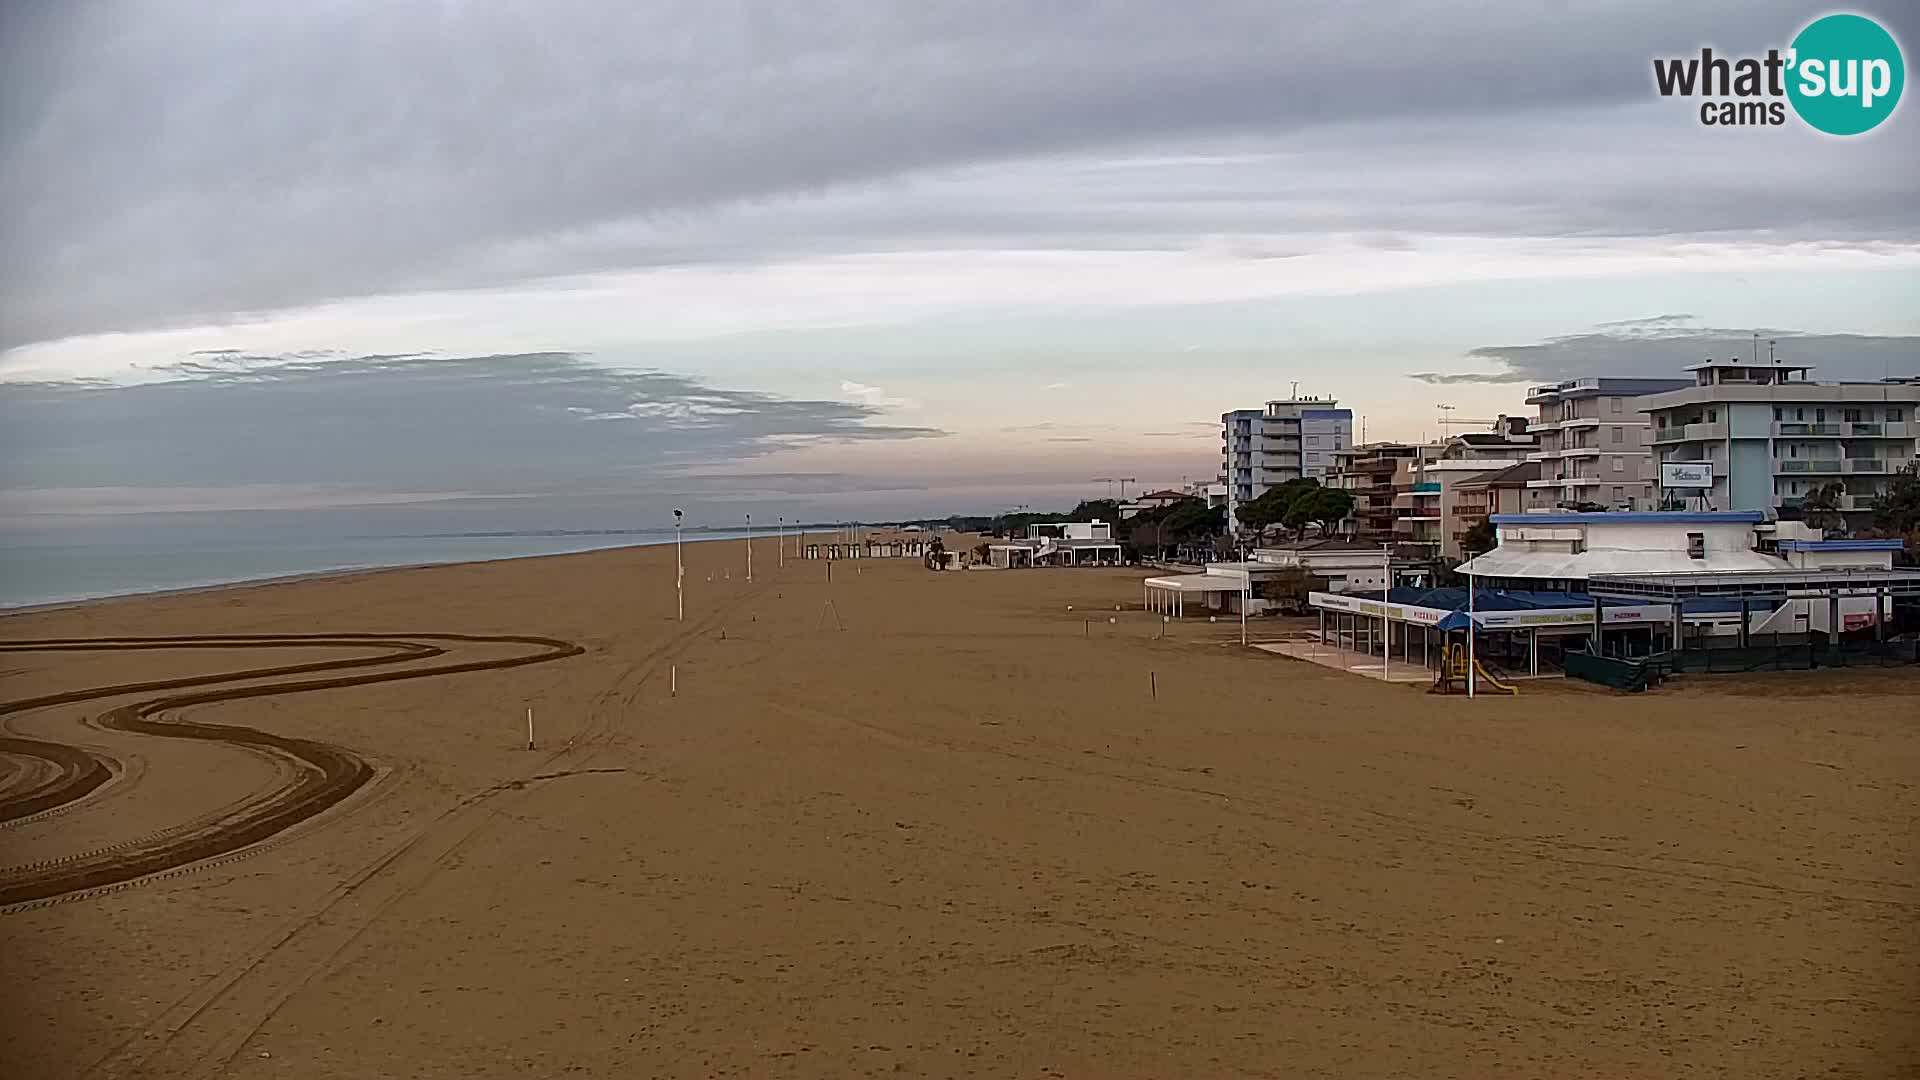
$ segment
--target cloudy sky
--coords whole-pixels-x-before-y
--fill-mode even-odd
[[[1524,384],[1578,374],[1660,374],[1711,353],[1745,352],[1755,331],[1830,378],[1920,371],[1920,140],[1911,102],[1868,137],[1829,139],[1802,128],[1704,129],[1692,105],[1652,93],[1651,58],[1782,46],[1824,6],[1760,0],[1365,4],[823,0],[801,5],[741,0],[162,4],[85,0],[0,11],[0,512],[12,516],[157,509],[660,495],[873,517],[1097,494],[1094,475],[1172,482],[1216,469],[1218,413],[1291,391],[1337,395],[1377,438],[1435,435],[1439,403],[1476,416],[1523,410]],[[1911,48],[1920,35],[1911,5],[1865,6]]]

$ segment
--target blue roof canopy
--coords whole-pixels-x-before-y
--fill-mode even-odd
[[[1758,524],[1766,519],[1761,511],[1609,511],[1601,512],[1493,514],[1490,519],[1495,525],[1550,525],[1599,523],[1654,524]]]

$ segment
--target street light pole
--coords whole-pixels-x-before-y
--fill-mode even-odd
[[[1391,583],[1391,548],[1383,547],[1382,622],[1383,682],[1390,682],[1390,625],[1388,611]]]
[[[751,583],[753,579],[753,550],[751,526],[751,514],[747,512],[745,516],[746,522],[746,558],[747,582]]]
[[[684,622],[684,565],[682,555],[681,532],[683,512],[677,508],[673,510],[675,527],[677,619]]]
[[[778,557],[778,567],[784,569],[784,557],[785,553],[784,536],[784,517],[782,514],[777,521]]]
[[[1475,697],[1476,679],[1476,660],[1475,643],[1477,624],[1475,616],[1475,577],[1471,567],[1471,558],[1468,563],[1467,577],[1469,584],[1469,617],[1467,651],[1467,690],[1469,699]]]

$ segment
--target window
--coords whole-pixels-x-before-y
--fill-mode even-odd
[[[1617,456],[1611,458],[1613,472],[1619,473],[1624,471],[1624,458]]]
[[[1619,485],[1612,488],[1612,501],[1617,506],[1623,503],[1625,499],[1625,489]]]
[[[1799,448],[1798,444],[1793,444],[1789,446],[1789,457],[1796,458],[1799,456],[1798,452]]]
[[[1718,419],[1717,409],[1708,409],[1708,423],[1716,423]]]
[[[1795,421],[1805,421],[1805,412],[1804,408],[1795,408]]]
[[[1618,414],[1623,411],[1623,400],[1619,397],[1613,397],[1609,399],[1611,413]]]
[[[1783,416],[1784,410],[1776,406],[1773,410],[1773,417],[1774,421],[1778,422],[1783,420]]]
[[[1306,445],[1310,447],[1318,447],[1320,444],[1320,438],[1317,436],[1308,436],[1306,440]]]
[[[1610,442],[1614,444],[1621,444],[1624,440],[1624,429],[1615,425],[1615,427],[1610,428]]]
[[[1815,412],[1815,422],[1825,422],[1826,417],[1824,408],[1817,408]]]
[[[1896,408],[1888,408],[1886,412],[1887,421],[1896,423],[1902,422],[1904,418],[1904,414],[1903,410]]]
[[[1857,409],[1845,409],[1843,416],[1843,421],[1850,423],[1857,423],[1861,422],[1861,410]]]

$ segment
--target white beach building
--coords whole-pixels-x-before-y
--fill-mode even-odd
[[[999,569],[1051,566],[1120,566],[1123,560],[1121,544],[1114,538],[1111,523],[1094,520],[1089,522],[1037,523],[1030,526],[1028,538],[988,543],[988,564]]]

